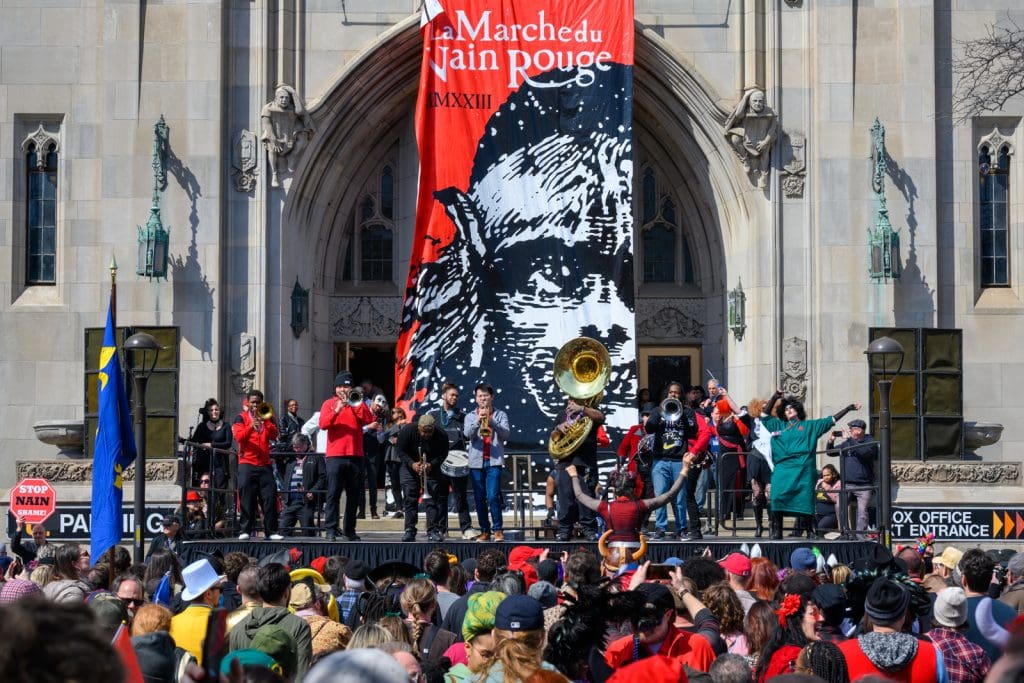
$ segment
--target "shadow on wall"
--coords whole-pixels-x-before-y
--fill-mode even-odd
[[[180,327],[182,337],[200,351],[203,360],[212,360],[212,327],[214,300],[212,289],[199,261],[197,243],[198,218],[197,201],[201,194],[201,187],[193,173],[175,154],[168,140],[167,159],[167,169],[185,192],[190,204],[189,220],[191,235],[190,243],[185,257],[175,256],[170,259],[170,277],[173,285],[174,299],[173,322]],[[192,317],[181,317],[184,312],[198,312],[199,324]]]
[[[916,241],[918,225],[915,207],[918,191],[911,175],[903,168],[886,152],[887,173],[896,189],[901,193],[908,206],[906,221],[909,240],[907,257],[904,263],[900,280],[895,284],[894,301],[894,324],[901,327],[933,327],[935,323],[935,289],[930,287],[923,275],[918,262]]]

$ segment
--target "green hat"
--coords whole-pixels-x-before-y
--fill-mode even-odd
[[[498,606],[508,595],[497,591],[488,591],[479,593],[474,593],[469,596],[467,610],[462,627],[464,641],[469,642],[478,635],[491,632],[495,625],[495,617]]]
[[[249,646],[253,649],[262,651],[270,656],[281,665],[285,677],[295,674],[297,669],[297,646],[294,637],[280,626],[275,624],[269,624],[258,628]]]
[[[282,667],[270,656],[264,652],[254,649],[240,649],[228,653],[222,660],[220,672],[222,676],[230,676],[231,662],[237,659],[242,666],[251,665],[264,667],[279,674],[282,674]]]

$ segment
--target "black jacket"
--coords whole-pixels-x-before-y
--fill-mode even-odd
[[[421,461],[421,452],[426,455],[427,462],[432,466],[428,475],[431,479],[440,475],[440,467],[447,457],[449,449],[449,440],[445,432],[435,427],[431,436],[426,440],[422,438],[416,424],[409,424],[402,427],[398,434],[398,451],[403,466],[412,470],[412,463]]]
[[[327,488],[327,477],[325,460],[322,456],[314,455],[307,455],[303,465],[302,476],[303,491],[316,493],[314,505],[319,505]],[[293,458],[285,465],[282,484],[289,492],[285,497],[286,502],[294,492],[290,491],[291,482],[297,462]]]
[[[689,408],[684,405],[681,410],[681,414],[674,427],[683,434],[683,442],[681,450],[668,454],[663,450],[666,425],[664,416],[660,406],[653,409],[645,425],[645,431],[649,434],[655,434],[653,453],[655,459],[666,457],[679,460],[688,448],[687,442],[697,437],[699,430],[697,420],[702,418],[697,417],[693,409]]]

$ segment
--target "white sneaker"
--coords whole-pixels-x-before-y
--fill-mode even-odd
[[[238,536],[238,540],[244,541],[250,539],[250,535],[247,533],[242,533]]]
[[[462,538],[466,540],[472,540],[478,537],[480,533],[474,529],[470,528],[465,530],[462,534]]]
[[[270,539],[268,540],[279,541],[284,540],[284,536],[280,534],[274,533],[276,534],[271,534],[268,538]]]

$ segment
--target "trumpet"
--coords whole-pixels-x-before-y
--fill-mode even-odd
[[[270,403],[265,402],[256,406],[254,413],[254,416],[261,421],[268,421],[273,420],[275,414],[273,407]]]
[[[481,438],[485,439],[491,436],[492,432],[492,428],[490,426],[490,411],[488,411],[480,417],[478,434]]]
[[[364,401],[364,395],[362,389],[358,387],[353,387],[348,394],[348,406],[357,407]]]
[[[421,466],[420,471],[421,500],[428,500],[432,498],[427,488],[427,460],[425,452],[421,451],[421,457],[420,462]]]

